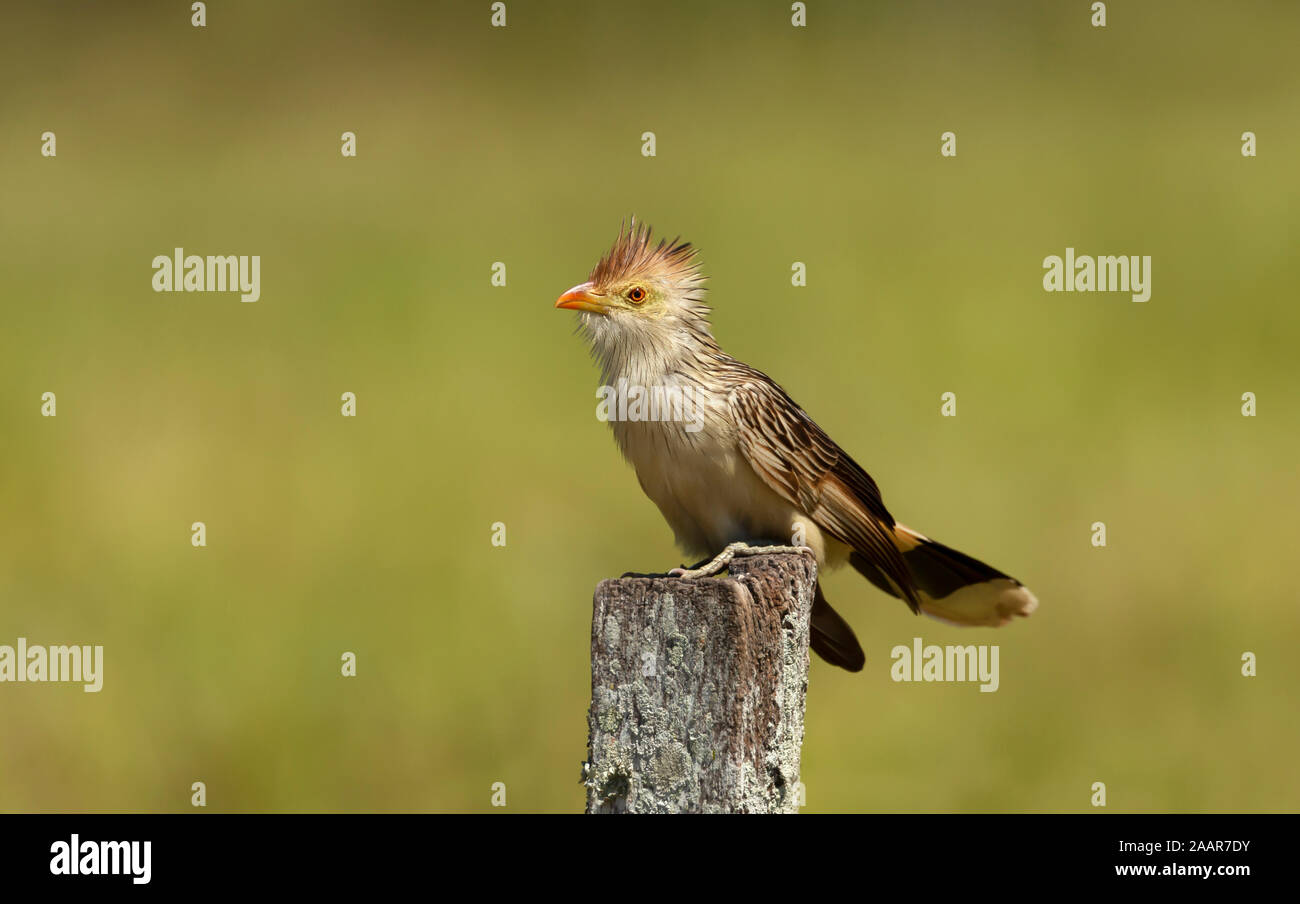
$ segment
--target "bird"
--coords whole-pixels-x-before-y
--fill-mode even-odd
[[[584,282],[559,295],[554,307],[577,312],[578,325],[600,370],[602,387],[641,387],[641,398],[653,392],[690,400],[692,423],[673,417],[609,416],[616,444],[635,471],[642,490],[655,503],[684,551],[705,560],[693,568],[675,568],[669,574],[690,579],[720,573],[735,556],[767,551],[796,536],[816,556],[819,572],[847,564],[879,589],[905,602],[911,610],[955,625],[1000,627],[1036,611],[1038,599],[1017,579],[894,520],[875,481],[769,375],[726,354],[714,338],[701,262],[694,246],[679,239],[655,241],[651,228],[633,216]],[[861,671],[866,657],[850,625],[826,600],[818,578],[810,618],[810,646],[823,660],[852,672]]]

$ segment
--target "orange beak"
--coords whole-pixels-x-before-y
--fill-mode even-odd
[[[555,307],[564,309],[584,311],[591,313],[606,314],[606,309],[601,300],[601,294],[594,291],[594,286],[590,281],[571,288],[557,299]]]

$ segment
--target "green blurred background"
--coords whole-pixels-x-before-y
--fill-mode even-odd
[[[803,753],[809,811],[1084,811],[1099,780],[1112,811],[1251,811],[1300,809],[1296,563],[1300,133],[1296,3],[1110,3],[1108,28],[1091,28],[1089,3],[810,3],[808,28],[791,28],[789,3],[508,3],[508,28],[489,28],[489,3],[210,2],[206,29],[191,28],[188,3],[57,3],[6,10],[0,33],[0,299],[0,643],[102,643],[107,667],[101,694],[70,685],[0,684],[0,809],[7,811],[190,811],[191,782],[206,782],[209,811],[491,811],[491,783],[505,782],[509,812],[581,809],[591,592],[600,578],[679,565],[671,534],[594,416],[596,373],[555,296],[584,277],[629,212],[702,248],[723,347],[771,374],[874,475],[898,518],[1021,577],[1041,598],[1038,614],[1003,631],[963,631],[913,616],[850,572],[831,575],[826,590],[867,648],[867,671],[854,676],[813,661]],[[889,650],[919,634],[929,643],[1000,643],[1001,689],[891,682]],[[261,255],[262,298],[152,292],[151,259],[179,245],[191,253]],[[1042,291],[1042,259],[1065,250],[1152,256],[1153,298]],[[358,653],[358,677],[339,677],[342,651]],[[58,158],[39,156],[42,131],[57,132]],[[207,522],[208,548],[190,546],[190,523]],[[358,393],[358,418],[340,417],[342,392]],[[940,133],[957,133],[958,157],[939,156]],[[342,131],[356,131],[359,157],[340,156]],[[1259,677],[1239,676],[1245,650],[1259,655]],[[938,416],[945,391],[958,394],[958,418]],[[44,391],[57,392],[58,418],[39,416]],[[1092,548],[1089,526],[1107,523],[1109,547]],[[1244,130],[1258,133],[1259,157],[1239,153]],[[807,288],[789,285],[794,260],[808,264]],[[640,156],[644,130],[657,132],[658,157]],[[1240,416],[1244,391],[1257,393],[1259,417]],[[508,286],[490,286],[492,262],[507,263]],[[507,547],[489,543],[495,521],[507,525]]]

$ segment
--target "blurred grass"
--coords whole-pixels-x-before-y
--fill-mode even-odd
[[[6,11],[0,34],[0,242],[6,260],[0,374],[0,642],[104,644],[105,690],[23,684],[0,686],[0,810],[188,810],[191,781],[207,782],[210,810],[485,810],[500,780],[512,811],[581,808],[591,589],[600,577],[678,564],[668,531],[593,416],[595,374],[554,296],[583,277],[629,212],[703,249],[723,347],[774,375],[876,477],[899,518],[1022,577],[1043,600],[1035,618],[993,635],[916,620],[852,575],[831,575],[827,591],[864,639],[869,667],[856,677],[814,664],[803,761],[810,810],[1085,811],[1092,781],[1106,781],[1111,811],[1296,810],[1296,596],[1297,280],[1300,9],[1288,3],[1111,5],[1108,29],[1088,28],[1086,4],[815,4],[800,31],[780,4],[509,4],[509,28],[488,29],[486,5],[233,2],[210,7],[207,29],[190,28],[187,8],[157,2],[130,11],[74,2]],[[891,683],[888,650],[920,633],[929,642],[1001,643],[1002,689]],[[263,300],[150,291],[150,259],[179,245],[196,254],[261,254]],[[1041,292],[1041,260],[1065,249],[1153,256],[1153,299]],[[1259,678],[1238,677],[1241,651],[1260,655]],[[1261,156],[1241,158],[1238,135],[1257,131]],[[358,652],[358,678],[339,678],[341,651]],[[959,417],[939,418],[939,393],[957,392]],[[189,523],[207,522],[209,548],[190,548]],[[342,391],[358,393],[359,418],[338,416]],[[357,131],[358,158],[338,155],[341,131]],[[789,287],[791,261],[808,263],[808,288]],[[1088,545],[1092,521],[1108,523],[1109,548]],[[57,159],[37,154],[44,129],[58,133]],[[58,393],[58,418],[38,417],[43,391]],[[958,158],[938,156],[944,130],[958,133]],[[659,157],[640,157],[639,135],[656,131]],[[1238,415],[1245,390],[1259,395],[1259,418]],[[509,266],[506,289],[488,285],[496,260]],[[489,545],[492,522],[506,522],[508,546]]]

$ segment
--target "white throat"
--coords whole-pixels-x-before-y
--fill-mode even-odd
[[[668,382],[674,374],[691,367],[701,349],[699,340],[672,315],[655,320],[645,320],[620,314],[606,315],[582,313],[582,328],[600,365],[602,384],[611,385],[623,378],[633,385],[652,386]]]

